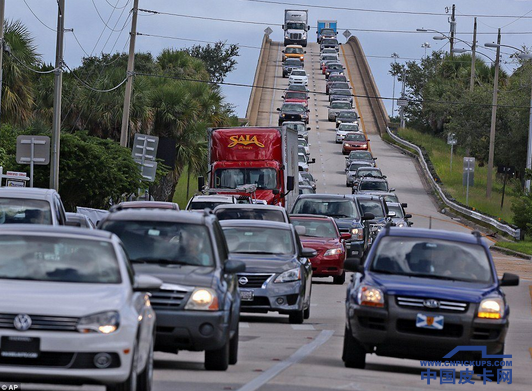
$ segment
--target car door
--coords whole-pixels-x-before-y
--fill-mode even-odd
[[[292,231],[296,246],[295,246],[299,255],[299,259],[303,273],[302,281],[305,281],[304,296],[304,302],[310,304],[310,300],[312,281],[312,265],[310,259],[301,257],[302,251],[302,245],[299,236],[295,230],[295,229],[292,225]]]

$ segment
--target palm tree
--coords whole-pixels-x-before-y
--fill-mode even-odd
[[[34,106],[33,87],[33,73],[21,64],[31,68],[38,68],[40,65],[40,58],[28,29],[19,21],[6,21],[4,24],[4,35],[7,45],[8,43],[12,56],[4,56],[3,70],[2,101],[1,107],[2,123],[9,122],[16,124],[23,125],[27,124],[31,119],[33,115]]]

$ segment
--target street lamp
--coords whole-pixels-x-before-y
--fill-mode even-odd
[[[532,167],[532,91],[531,94],[531,99],[529,121],[529,127],[527,149],[526,168],[530,170]],[[506,47],[514,49],[520,52],[518,55],[519,58],[526,60],[532,60],[532,54],[524,52],[522,49],[513,46],[500,44],[500,39],[497,44],[493,43],[487,43],[483,46],[490,48],[496,48],[498,54],[501,47]],[[528,178],[525,182],[525,187],[528,194],[530,192],[530,188],[531,182]]]
[[[426,42],[425,42],[421,45],[422,49],[423,47],[425,51],[425,57],[427,57],[427,48],[431,48],[431,47],[430,43]]]
[[[395,86],[396,76],[394,73],[393,78],[394,81],[393,81],[392,104],[392,117],[394,116],[394,112],[395,96]],[[394,63],[396,63],[397,59],[399,56],[398,54],[394,52],[391,56],[394,60]]]

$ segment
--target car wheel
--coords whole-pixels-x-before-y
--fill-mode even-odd
[[[343,285],[345,281],[346,278],[345,271],[339,276],[337,276],[333,277],[333,283],[337,285]]]
[[[347,327],[345,327],[344,336],[343,352],[342,359],[346,368],[353,368],[364,369],[365,365],[366,352],[363,348],[355,339]]]
[[[289,323],[292,324],[302,324],[304,321],[304,310],[299,310],[301,311],[294,311],[290,313],[289,314]]]
[[[137,340],[133,349],[131,368],[130,373],[128,377],[124,382],[116,384],[106,386],[106,391],[137,391],[137,377],[136,373],[137,369],[138,351],[138,342]]]
[[[233,336],[230,341],[229,348],[229,363],[230,365],[234,365],[237,363],[238,359],[238,355],[239,335],[239,327],[237,324],[237,328]]]
[[[230,342],[229,337],[226,342],[221,348],[213,350],[205,350],[205,361],[204,365],[206,370],[217,371],[226,371],[228,367],[229,363],[230,346]]]
[[[346,182],[346,187],[350,187],[350,186],[348,182]]]
[[[304,310],[304,319],[306,320],[310,318],[310,303],[308,307],[308,308]]]
[[[153,336],[151,341],[147,359],[145,367],[141,373],[137,377],[137,391],[152,391],[153,372],[154,350],[153,341],[155,340],[155,336]]]

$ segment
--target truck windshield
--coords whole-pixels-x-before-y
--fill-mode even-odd
[[[52,225],[52,218],[50,205],[47,201],[30,199],[14,198],[0,198],[0,224],[37,224]]]
[[[255,184],[259,190],[260,189],[271,190],[277,188],[277,179],[276,170],[269,168],[236,168],[232,169],[219,169],[215,171],[215,179],[214,188],[227,188],[232,189],[245,184]]]
[[[306,28],[306,27],[305,23],[297,22],[288,22],[286,25],[286,29],[301,30],[305,30]]]

